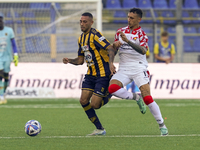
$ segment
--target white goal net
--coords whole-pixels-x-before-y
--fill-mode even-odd
[[[15,33],[15,38],[17,43],[17,47],[19,52],[19,58],[20,62],[49,62],[53,61],[60,62],[64,56],[71,55],[76,53],[78,49],[77,41],[80,34],[81,34],[79,22],[81,14],[85,12],[91,12],[94,17],[94,24],[93,26],[101,31],[101,0],[80,0],[50,1],[38,1],[36,0],[32,2],[30,0],[28,3],[24,0],[18,1],[7,0],[6,2],[0,2],[0,12],[4,14],[5,27],[6,26],[12,27]]]

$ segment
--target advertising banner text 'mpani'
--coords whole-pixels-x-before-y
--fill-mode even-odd
[[[10,79],[10,89],[21,88],[45,88],[54,89],[55,97],[62,98],[79,98],[81,93],[81,87],[84,76],[87,71],[87,66],[84,64],[80,66],[76,66],[69,64],[66,65],[61,63],[19,63],[19,67],[15,67],[13,63],[11,66]],[[200,99],[200,64],[179,64],[173,63],[169,64],[159,63],[150,63],[148,69],[150,73],[150,81],[151,93],[153,98],[162,99],[182,99],[180,98],[189,99]],[[117,62],[114,66],[118,67]],[[15,98],[14,94],[12,97]]]

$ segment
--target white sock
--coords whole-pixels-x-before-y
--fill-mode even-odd
[[[126,89],[122,88],[118,90],[117,91],[112,93],[112,95],[113,95],[120,98],[125,99],[133,99],[133,93],[127,91]]]
[[[163,124],[164,121],[162,117],[161,112],[159,108],[159,107],[155,101],[151,103],[148,105],[148,106],[150,110],[150,111],[156,120],[159,125],[162,124]]]

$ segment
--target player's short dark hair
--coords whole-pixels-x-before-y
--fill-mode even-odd
[[[87,16],[93,19],[93,15],[91,13],[87,12],[86,12],[81,15],[83,16]]]
[[[141,9],[139,8],[133,8],[129,10],[130,14],[132,11],[132,13],[136,13],[141,19],[143,14],[143,13]]]
[[[161,34],[162,37],[164,37],[168,36],[168,32],[167,31],[163,31]]]

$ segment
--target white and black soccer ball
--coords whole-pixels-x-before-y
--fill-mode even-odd
[[[25,133],[29,135],[30,136],[34,136],[38,135],[41,131],[42,128],[40,123],[36,120],[29,120],[25,125]]]

